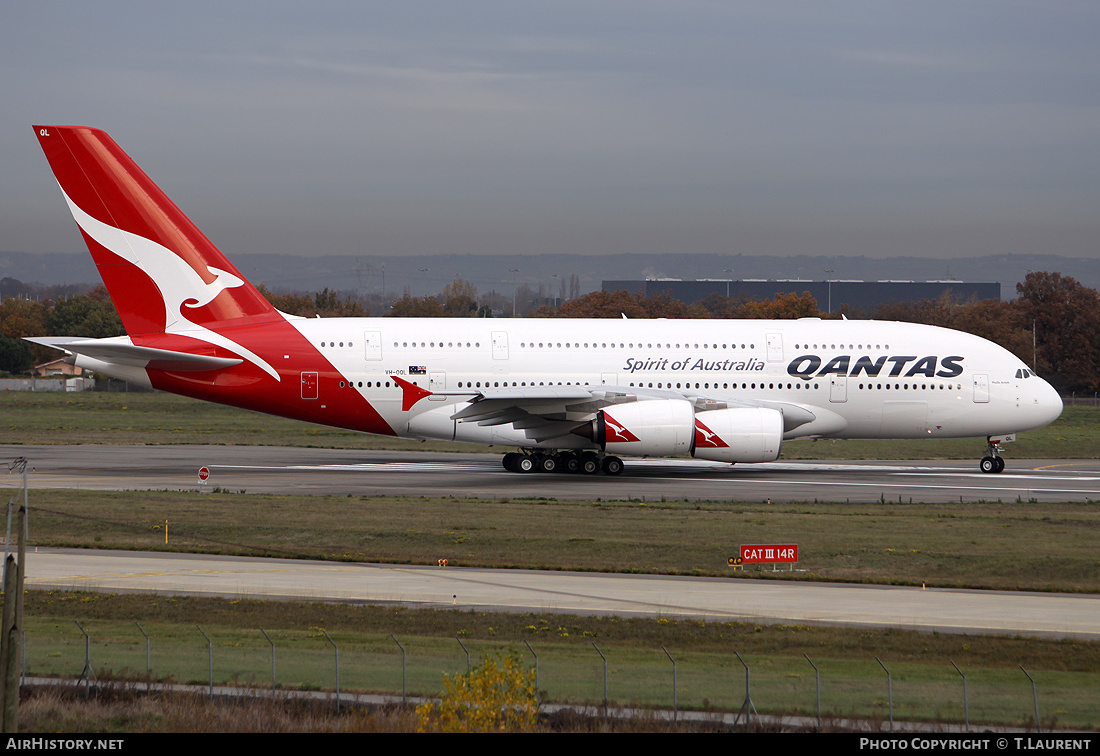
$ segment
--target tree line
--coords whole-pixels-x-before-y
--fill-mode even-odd
[[[982,336],[1008,349],[1063,391],[1094,392],[1100,390],[1100,293],[1058,272],[1033,271],[1017,287],[1017,298],[1011,301],[991,300],[955,302],[948,298],[915,302],[894,302],[865,313],[841,307],[832,315],[823,314],[809,292],[779,294],[773,299],[753,301],[716,295],[690,305],[666,295],[642,296],[623,291],[578,294],[571,280],[567,298],[553,299],[525,296],[522,302],[495,292],[480,296],[475,286],[461,279],[447,285],[440,295],[413,297],[407,292],[392,304],[388,317],[486,317],[515,308],[529,317],[622,318],[779,319],[808,317],[866,319],[913,322],[950,328]],[[96,338],[124,335],[122,324],[103,285],[85,293],[34,297],[5,297],[0,303],[0,371],[16,375],[30,370],[32,366],[56,358],[58,352],[20,340],[26,336],[80,336]],[[310,294],[277,294],[260,285],[259,290],[279,311],[306,317],[358,317],[372,314],[355,295],[326,289]]]

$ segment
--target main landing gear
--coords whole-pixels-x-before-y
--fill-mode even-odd
[[[619,475],[625,466],[620,458],[608,455],[601,455],[593,451],[532,452],[524,451],[523,453],[511,452],[504,455],[502,462],[505,470],[522,473],[537,472],[551,473],[556,472],[578,473],[591,475],[601,472],[608,475]]]
[[[1000,440],[995,440],[991,437],[987,437],[987,444],[986,455],[981,459],[979,467],[983,473],[1000,473],[1004,470],[1005,464],[1004,460],[1000,455]]]

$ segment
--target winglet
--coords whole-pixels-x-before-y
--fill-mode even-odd
[[[403,390],[402,407],[402,411],[409,411],[417,402],[426,397],[432,395],[431,391],[425,389],[397,376],[391,376],[396,384]]]

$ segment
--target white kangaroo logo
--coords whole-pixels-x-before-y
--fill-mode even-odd
[[[188,319],[182,308],[194,309],[207,305],[224,290],[241,286],[245,282],[233,274],[208,265],[207,270],[216,277],[212,283],[205,282],[197,272],[173,251],[147,238],[110,226],[89,215],[73,202],[62,188],[63,195],[79,227],[99,244],[139,268],[151,278],[161,293],[165,310],[165,332],[183,335],[225,348],[247,359],[278,380],[280,376],[268,363],[241,345]]]
[[[719,436],[704,425],[699,421],[697,419],[695,425],[697,432],[703,434],[703,445],[708,445],[716,447],[726,445]]]
[[[611,428],[615,436],[615,441],[627,441],[629,432],[627,429],[605,413],[604,416],[604,421],[607,426]]]

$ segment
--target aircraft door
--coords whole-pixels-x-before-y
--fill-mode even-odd
[[[494,331],[492,334],[492,345],[493,359],[498,360],[505,360],[509,358],[508,345],[508,336],[507,332],[499,331]]]
[[[434,371],[429,373],[429,390],[433,392],[442,391],[446,391],[446,373],[442,371]],[[433,401],[442,401],[447,397],[434,394],[428,398]]]
[[[770,333],[766,335],[767,353],[767,362],[781,362],[783,359],[783,353],[782,334],[776,333]]]
[[[319,393],[319,376],[318,372],[312,371],[310,372],[301,372],[301,398],[304,400],[314,400],[318,399]]]
[[[830,380],[830,402],[841,403],[847,401],[847,376],[833,375]]]
[[[988,374],[974,374],[974,396],[973,401],[976,403],[982,403],[989,402],[990,398],[989,391],[989,383]]]
[[[606,372],[601,374],[601,385],[618,385],[618,374],[613,372],[607,373]]]
[[[366,360],[382,360],[382,345],[380,332],[375,331],[364,332],[364,356]]]

